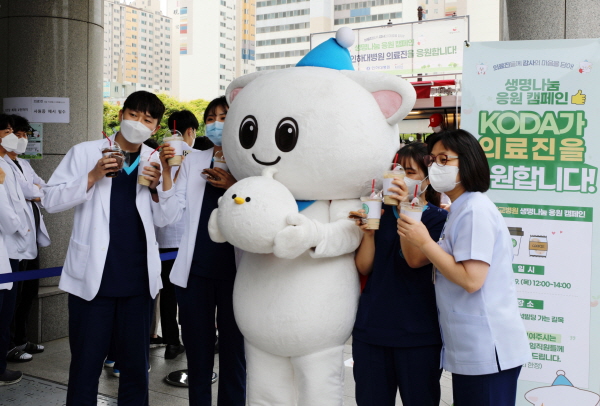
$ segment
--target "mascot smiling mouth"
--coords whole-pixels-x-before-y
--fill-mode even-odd
[[[277,164],[280,161],[281,157],[279,156],[278,155],[277,159],[271,162],[265,162],[258,160],[254,154],[252,154],[253,159],[258,163],[265,166],[269,166]]]

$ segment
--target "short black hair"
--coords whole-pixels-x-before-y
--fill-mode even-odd
[[[421,142],[414,142],[405,146],[398,151],[398,161],[404,168],[406,165],[408,160],[411,159],[416,163],[426,176],[428,176],[428,167],[425,165],[424,158],[428,153],[427,145]],[[432,204],[439,207],[440,205],[441,194],[434,189],[430,185],[425,192],[425,199]]]
[[[32,129],[31,128],[29,121],[25,118],[21,116],[17,115],[12,115],[13,123],[12,127],[14,133],[21,132],[28,132]]]
[[[168,119],[168,126],[170,130],[177,130],[183,134],[187,129],[191,128],[195,130],[199,129],[199,123],[195,115],[191,111],[185,110],[173,112]]]
[[[128,96],[123,105],[123,110],[128,109],[134,111],[139,111],[147,113],[153,118],[158,119],[158,123],[160,123],[165,111],[165,107],[161,100],[154,94],[146,91],[136,91]]]
[[[488,161],[481,146],[475,137],[470,133],[464,130],[459,129],[455,130],[448,130],[433,134],[427,140],[429,154],[436,143],[441,142],[444,147],[457,153],[459,160],[459,175],[461,183],[465,190],[469,192],[486,192],[490,186],[490,170]]]
[[[4,130],[8,128],[13,128],[13,117],[10,115],[4,114],[0,114],[0,130]]]
[[[214,111],[215,113],[217,107],[220,106],[227,110],[229,107],[225,96],[221,96],[219,97],[214,99],[209,103],[204,112],[203,119],[204,123],[206,123],[207,117],[210,114],[214,114]]]

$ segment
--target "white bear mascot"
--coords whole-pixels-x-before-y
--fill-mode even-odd
[[[293,68],[269,72],[259,72],[238,78],[231,83],[226,94],[230,107],[223,131],[223,151],[232,174],[239,180],[256,177],[229,189],[222,198],[209,223],[210,238],[218,242],[228,240],[244,250],[237,272],[233,297],[236,321],[245,339],[248,381],[248,401],[251,406],[343,406],[344,363],[342,350],[353,329],[359,294],[358,274],[354,262],[354,254],[363,236],[354,222],[347,219],[348,211],[360,209],[360,197],[372,180],[381,178],[384,170],[389,169],[399,145],[398,123],[411,111],[416,99],[414,88],[402,79],[387,74],[354,71],[347,48],[354,42],[354,33],[349,28],[341,28],[337,35],[312,50]],[[273,181],[258,180],[265,169],[279,185],[267,190]],[[288,195],[276,191],[286,187],[298,204],[291,208]]]

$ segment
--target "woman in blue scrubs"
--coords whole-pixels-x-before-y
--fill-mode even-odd
[[[440,360],[441,340],[436,309],[434,288],[431,279],[431,264],[427,258],[409,260],[403,253],[415,248],[411,246],[401,246],[396,227],[397,207],[385,206],[378,231],[368,230],[357,221],[364,233],[363,240],[356,254],[355,260],[359,273],[370,276],[360,299],[353,335],[354,376],[356,385],[356,400],[358,406],[394,406],[398,389],[404,406],[438,406],[440,401]],[[422,219],[424,226],[435,240],[439,237],[448,213],[439,208],[440,195],[428,185],[427,168],[422,161],[428,150],[424,143],[412,143],[399,150],[399,161],[406,171],[405,181],[394,181],[397,187],[390,188],[401,201],[412,200],[416,186],[422,204],[426,204]]]
[[[429,180],[434,190],[449,195],[452,204],[445,228],[437,242],[423,225],[403,215],[398,223],[398,232],[402,240],[415,246],[434,264],[433,275],[443,341],[442,367],[453,374],[454,406],[507,406],[515,404],[517,381],[522,365],[531,359],[525,328],[519,314],[512,267],[513,252],[510,236],[504,220],[496,207],[485,194],[490,184],[489,167],[485,154],[476,139],[467,131],[455,130],[433,134],[428,142],[430,155],[425,157],[425,162],[429,167]]]

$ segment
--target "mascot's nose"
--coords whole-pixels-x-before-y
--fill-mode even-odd
[[[243,204],[245,201],[245,199],[241,197],[236,197],[234,200],[235,203],[239,205]]]

